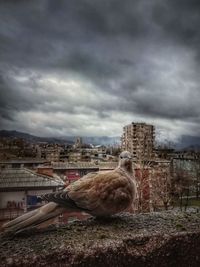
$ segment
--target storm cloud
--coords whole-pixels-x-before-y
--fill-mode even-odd
[[[200,136],[200,90],[199,86],[200,60],[200,4],[198,0],[151,0],[147,1],[117,0],[62,0],[6,1],[0,0],[0,107],[1,129],[18,130],[41,136],[65,136],[69,135],[92,136],[106,135],[111,136],[121,135],[123,126],[133,121],[150,123],[155,125],[160,139],[176,140],[184,134],[196,136]]]

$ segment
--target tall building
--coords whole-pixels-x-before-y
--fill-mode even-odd
[[[82,140],[82,138],[81,137],[77,137],[76,142],[75,140],[74,148],[81,148],[83,143]]]
[[[145,123],[136,123],[132,122],[132,123],[128,125],[123,127],[123,134],[121,140],[122,150],[128,150],[133,155],[134,159],[138,160],[149,159],[153,158],[154,151],[154,147],[155,135],[154,136],[155,129],[153,125],[149,125]]]

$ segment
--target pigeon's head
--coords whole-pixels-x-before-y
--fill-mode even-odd
[[[119,156],[120,159],[130,159],[128,160],[132,159],[131,153],[128,151],[125,151],[121,152],[121,154]]]
[[[128,151],[123,151],[119,156],[119,163],[120,167],[122,167],[128,169],[132,167],[132,156],[130,152]]]

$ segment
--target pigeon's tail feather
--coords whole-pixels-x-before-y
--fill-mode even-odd
[[[32,217],[38,212],[37,208],[36,210],[31,211],[24,214],[20,216],[15,219],[8,222],[4,224],[3,224],[2,228],[5,229],[13,227],[13,226],[18,224],[30,218],[31,217]]]
[[[58,204],[51,202],[43,206],[38,209],[31,211],[17,218],[16,219],[4,224],[2,227],[5,233],[6,232],[15,232],[23,230],[30,227],[35,226],[50,219],[54,218],[63,212],[64,208],[60,207]]]

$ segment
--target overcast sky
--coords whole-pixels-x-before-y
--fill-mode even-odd
[[[18,130],[40,136],[65,136],[69,135],[92,136],[114,136],[121,135],[123,126],[132,122],[144,122],[154,124],[160,139],[177,140],[182,134],[200,136],[200,0],[65,0],[0,0],[0,103],[1,129]]]

